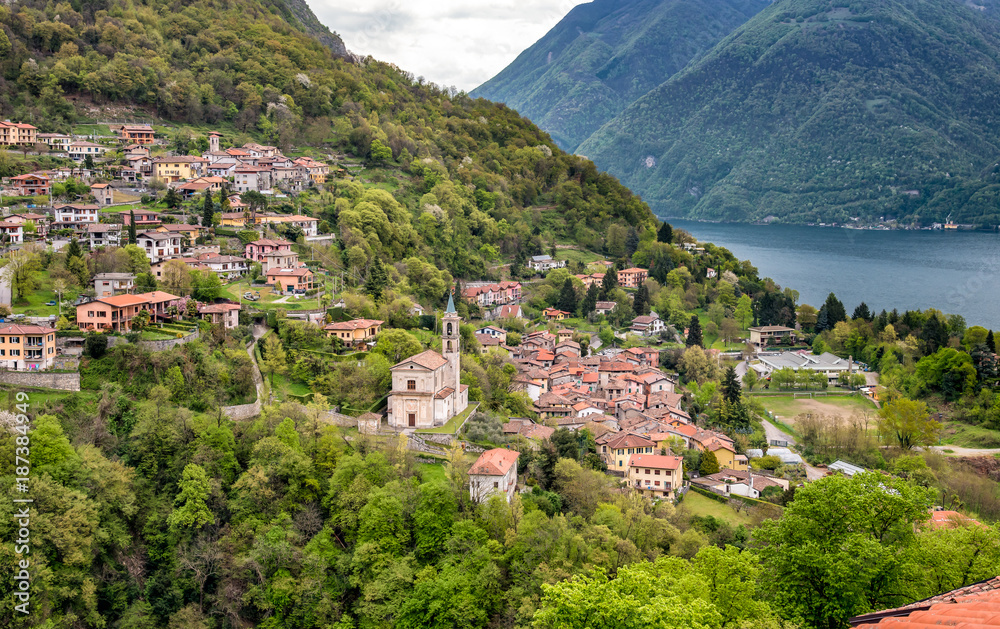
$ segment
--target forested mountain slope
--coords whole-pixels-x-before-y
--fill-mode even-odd
[[[729,220],[756,220],[771,216],[790,221],[846,221],[851,217],[892,217],[924,224],[946,218],[965,223],[1000,223],[997,209],[999,141],[995,132],[1000,110],[1000,29],[995,2],[972,3],[948,0],[849,2],[841,0],[781,0],[762,12],[681,73],[636,102],[577,149],[641,194],[662,214]]]
[[[475,90],[471,94],[508,104],[546,130],[562,148],[571,151],[602,125],[634,101],[669,78],[767,5],[769,0],[598,0],[576,7],[556,26],[499,74]]]
[[[562,152],[545,133],[507,107],[424,84],[393,65],[367,59],[357,63],[338,55],[310,34],[321,30],[307,6],[270,0],[199,0],[188,2],[103,0],[69,5],[28,0],[0,10],[0,116],[35,122],[43,131],[68,130],[85,106],[109,106],[135,117],[223,127],[283,147],[314,147],[318,153],[343,150],[370,163],[392,167],[398,175],[362,199],[359,185],[328,186],[333,195],[325,199],[323,217],[339,227],[346,245],[392,262],[421,255],[461,277],[481,278],[498,253],[537,252],[557,238],[570,238],[591,248],[602,249],[607,228],[614,223],[642,230],[656,223],[648,207],[610,176],[597,172],[591,162]],[[392,151],[373,157],[372,146]],[[544,205],[546,212],[523,210]]]

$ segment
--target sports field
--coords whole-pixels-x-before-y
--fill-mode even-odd
[[[847,418],[864,411],[874,413],[876,409],[873,403],[863,396],[836,396],[832,395],[813,397],[793,397],[793,393],[785,396],[758,396],[757,398],[770,412],[779,417],[786,423],[794,425],[796,416],[806,414],[833,416],[838,416]]]

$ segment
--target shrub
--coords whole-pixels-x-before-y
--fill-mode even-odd
[[[91,358],[98,359],[104,356],[106,352],[108,344],[108,340],[105,335],[92,332],[87,335],[84,346],[84,353]]]

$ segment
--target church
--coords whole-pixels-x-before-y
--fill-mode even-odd
[[[442,321],[442,353],[429,350],[407,358],[391,368],[392,386],[388,403],[389,414],[388,422],[391,427],[399,429],[412,428],[431,428],[441,426],[468,407],[468,386],[460,384],[460,340],[459,325],[461,320],[455,310],[453,297],[449,296],[447,308]]]

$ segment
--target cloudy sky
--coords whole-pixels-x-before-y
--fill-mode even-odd
[[[581,0],[379,0],[306,0],[320,20],[343,38],[349,50],[390,62],[432,82],[470,91],[493,76],[514,60],[519,53],[539,39]]]

